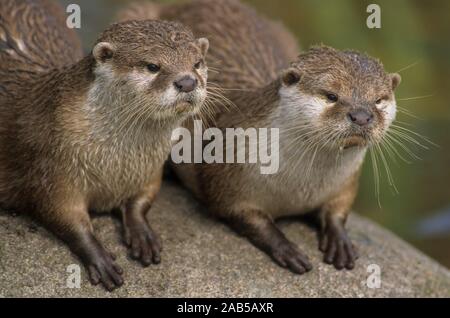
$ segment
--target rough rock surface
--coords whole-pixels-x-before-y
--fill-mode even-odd
[[[166,297],[403,297],[423,296],[428,297],[450,297],[450,275],[449,271],[384,229],[361,217],[353,215],[349,223],[350,233],[361,254],[356,270],[340,272],[321,262],[322,256],[318,250],[316,232],[310,227],[298,221],[283,221],[280,225],[289,238],[300,245],[310,256],[314,266],[313,271],[303,276],[296,276],[274,264],[268,257],[219,222],[205,215],[201,206],[184,190],[172,182],[166,182],[160,195],[149,216],[153,226],[162,236],[164,247],[162,265],[144,268],[127,257],[127,251],[121,242],[121,229],[119,221],[109,216],[94,217],[94,224],[97,235],[118,257],[118,262],[125,270],[125,285],[111,294],[98,287],[91,286],[82,268],[81,289],[69,289],[66,284],[68,276],[67,266],[79,263],[66,247],[45,230],[24,216],[13,216],[5,212],[0,212],[0,297]],[[373,263],[381,268],[381,289],[372,289],[367,286],[368,268]]]

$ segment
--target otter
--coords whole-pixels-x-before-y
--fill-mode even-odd
[[[280,265],[302,275],[313,268],[308,258],[297,245],[287,239],[274,222],[277,218],[315,212],[321,224],[320,248],[324,253],[324,261],[340,269],[353,269],[358,255],[346,231],[345,224],[358,190],[358,179],[367,149],[379,145],[396,116],[396,103],[394,91],[401,82],[400,75],[386,73],[381,62],[365,54],[353,51],[341,51],[325,46],[316,46],[297,56],[292,56],[298,45],[293,36],[282,26],[263,17],[251,8],[235,0],[217,1],[199,0],[186,3],[162,6],[157,9],[159,18],[178,21],[190,27],[197,36],[207,36],[212,44],[207,65],[218,72],[210,74],[209,81],[220,85],[228,98],[237,106],[238,110],[229,112],[217,111],[213,117],[218,128],[280,128],[280,166],[278,174],[262,175],[258,164],[188,164],[174,165],[174,169],[182,181],[205,205],[212,214],[219,217],[269,255]],[[190,121],[185,126],[193,127]]]
[[[172,130],[188,117],[200,112],[206,95],[207,67],[204,61],[209,45],[206,38],[195,39],[190,30],[179,23],[160,21],[131,21],[113,24],[100,35],[91,53],[83,58],[78,39],[65,25],[64,11],[52,1],[2,0],[0,7],[0,201],[5,208],[28,212],[66,243],[85,265],[91,281],[94,285],[101,283],[109,292],[123,284],[122,270],[111,253],[95,237],[89,212],[101,212],[121,209],[123,219],[124,237],[132,258],[138,260],[145,266],[160,262],[161,242],[146,220],[146,216],[160,188],[163,165],[170,151]]]

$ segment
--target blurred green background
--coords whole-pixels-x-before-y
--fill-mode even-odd
[[[381,183],[380,205],[375,194],[374,181],[370,159],[366,163],[360,191],[355,210],[388,228],[446,266],[450,268],[450,106],[448,94],[450,89],[450,1],[442,0],[423,1],[417,0],[376,1],[381,7],[382,29],[367,29],[366,20],[369,15],[366,11],[368,5],[375,1],[348,0],[335,1],[329,0],[247,0],[255,7],[267,16],[284,22],[297,36],[304,50],[313,44],[322,43],[341,49],[349,48],[359,50],[381,59],[390,72],[400,71],[403,81],[397,93],[398,105],[415,116],[399,113],[398,118],[407,127],[431,139],[438,147],[430,146],[428,150],[411,147],[421,158],[409,164],[399,161],[397,165],[390,159],[390,164],[399,193],[395,194],[384,173]],[[86,50],[90,48],[98,34],[108,23],[113,21],[115,12],[128,1],[124,0],[61,0],[62,4],[78,3],[82,10],[82,27],[80,31]]]

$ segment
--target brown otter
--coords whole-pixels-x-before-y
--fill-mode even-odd
[[[201,0],[180,4],[162,6],[157,9],[160,18],[178,21],[190,27],[197,36],[207,36],[212,43],[207,65],[218,71],[210,75],[210,82],[218,83],[232,102],[237,105],[239,111],[215,113],[215,124],[221,129],[237,127],[248,128],[274,127],[280,130],[279,172],[272,175],[261,175],[260,165],[242,164],[197,164],[175,165],[175,169],[185,185],[192,190],[214,215],[224,219],[257,246],[265,251],[280,265],[302,275],[312,268],[307,256],[278,229],[273,220],[279,217],[318,210],[322,225],[320,249],[325,253],[324,260],[339,269],[353,269],[357,254],[345,230],[346,220],[357,192],[358,178],[367,148],[379,144],[396,116],[395,88],[401,83],[399,74],[387,74],[380,62],[366,55],[351,51],[340,51],[324,46],[315,47],[295,58],[292,53],[297,44],[289,32],[258,14],[252,9],[236,0],[216,1]]]
[[[109,291],[123,284],[122,269],[115,263],[114,258],[95,237],[88,211],[108,211],[114,208],[122,208],[125,237],[133,258],[140,260],[143,265],[160,262],[160,241],[148,224],[145,217],[160,187],[162,166],[171,148],[170,132],[189,116],[199,112],[206,95],[207,68],[204,60],[208,47],[207,39],[195,39],[191,31],[178,23],[158,21],[131,21],[113,25],[101,34],[91,54],[80,60],[81,52],[76,36],[66,27],[63,11],[51,1],[2,0],[0,4],[0,200],[5,207],[30,212],[68,244],[85,265],[93,284],[102,283]]]

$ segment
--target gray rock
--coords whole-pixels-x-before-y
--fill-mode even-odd
[[[303,276],[296,276],[274,264],[268,257],[222,224],[201,212],[202,208],[187,192],[171,182],[166,182],[149,216],[152,225],[162,236],[164,247],[162,265],[144,268],[128,258],[126,248],[122,245],[120,222],[108,216],[94,218],[94,225],[97,235],[106,246],[118,255],[118,262],[125,270],[125,285],[112,293],[105,292],[102,288],[91,286],[83,269],[80,289],[69,289],[66,284],[68,278],[67,267],[78,262],[65,246],[45,230],[24,216],[15,217],[0,211],[0,297],[187,297],[419,297],[450,297],[450,275],[449,271],[384,229],[359,216],[352,216],[349,223],[350,235],[359,249],[361,256],[355,270],[340,272],[322,262],[322,256],[317,247],[317,236],[314,230],[299,222],[287,220],[280,225],[289,238],[300,245],[310,256],[314,266],[313,271]],[[381,287],[377,289],[369,288],[367,282],[370,275],[367,267],[375,263],[381,270]]]

